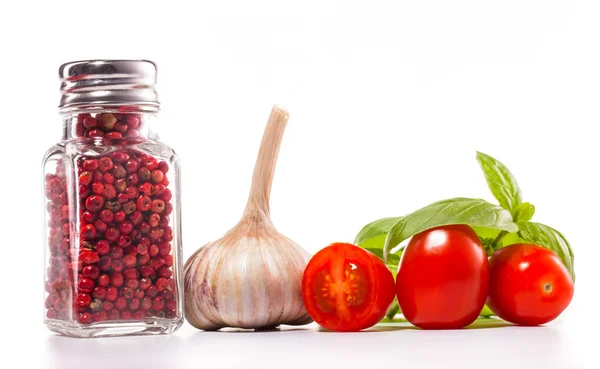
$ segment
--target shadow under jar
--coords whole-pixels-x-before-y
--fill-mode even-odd
[[[155,128],[159,106],[155,89],[156,79],[156,65],[150,61],[136,60],[91,60],[63,64],[60,69],[62,99],[60,107],[63,123],[63,136],[60,142],[48,150],[43,162],[44,186],[44,233],[46,261],[45,282],[45,323],[53,332],[76,337],[91,337],[173,333],[183,323],[183,292],[180,220],[179,161],[173,150],[158,140]]]

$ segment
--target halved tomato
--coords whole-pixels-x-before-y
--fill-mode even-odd
[[[395,292],[393,275],[385,264],[374,254],[355,245],[346,243],[334,243],[315,254],[309,262],[304,272],[302,284],[302,291],[305,307],[309,315],[320,325],[328,329],[338,331],[356,331],[368,328],[379,322],[385,315],[394,298]]]

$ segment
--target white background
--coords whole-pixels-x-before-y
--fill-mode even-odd
[[[382,2],[372,1],[284,1],[195,2],[107,1],[97,2],[73,1],[51,2],[11,1],[0,4],[0,96],[3,169],[0,181],[2,198],[1,287],[2,346],[1,367],[96,368],[338,367],[575,368],[596,367],[598,284],[599,136],[596,128],[600,123],[600,9],[598,1],[538,0],[433,0]],[[76,340],[51,335],[42,324],[42,246],[40,240],[40,164],[44,151],[60,138],[61,128],[56,107],[59,100],[57,70],[62,62],[94,58],[146,58],[158,63],[162,139],[180,153],[183,169],[183,234],[185,258],[208,241],[219,237],[236,222],[243,208],[262,131],[273,103],[289,108],[291,119],[283,144],[272,193],[272,217],[278,229],[313,253],[333,241],[351,241],[364,224],[379,217],[400,215],[442,198],[462,196],[492,199],[474,157],[477,149],[503,160],[519,180],[525,199],[537,205],[536,220],[560,229],[575,247],[577,280],[574,302],[558,320],[543,328],[504,328],[434,332],[403,330],[350,334],[323,333],[313,329],[274,333],[202,333],[187,325],[170,337]]]

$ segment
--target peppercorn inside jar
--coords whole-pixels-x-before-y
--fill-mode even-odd
[[[179,188],[179,166],[177,157],[171,148],[160,142],[154,129],[158,108],[155,89],[156,67],[149,61],[121,61],[96,60],[63,64],[60,70],[62,85],[61,111],[63,119],[63,139],[49,150],[44,160],[45,196],[46,277],[45,324],[53,331],[67,335],[81,337],[171,333],[182,325],[182,296]]]

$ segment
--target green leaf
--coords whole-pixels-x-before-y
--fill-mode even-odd
[[[489,316],[495,315],[487,305],[484,305],[483,309],[482,307],[482,310],[479,315],[482,316],[487,317],[491,317]]]
[[[388,218],[383,218],[370,223],[363,227],[356,237],[354,243],[363,248],[375,254],[383,260],[383,249],[388,230],[402,217],[392,217]],[[400,261],[401,251],[390,255],[386,263],[389,269],[395,274],[397,270]]]
[[[401,257],[401,250],[398,255],[398,253],[394,253],[390,254],[387,260],[386,264],[390,270],[391,270],[394,275],[396,274]],[[383,249],[381,248],[369,248],[365,247],[365,249],[373,253],[383,260]]]
[[[520,189],[516,180],[512,174],[506,166],[497,160],[490,156],[480,152],[477,152],[477,159],[484,173],[489,188],[502,207],[510,211],[514,214],[514,210],[522,203],[522,195]]]
[[[365,248],[368,247],[373,248],[377,247],[382,248],[384,244],[387,233],[392,226],[403,217],[390,217],[386,218],[383,218],[370,223],[363,227],[357,235],[354,242],[355,244]]]
[[[513,232],[505,234],[498,243],[497,245],[492,245],[493,241],[496,239],[500,232],[501,231],[489,228],[481,227],[472,227],[481,239],[482,243],[486,246],[486,243],[494,249],[500,248],[511,244],[520,243],[524,242],[519,236],[517,232]]]
[[[524,240],[520,238],[518,233],[507,233],[498,244],[496,248],[496,249],[507,246],[513,244],[521,243],[525,242]]]
[[[471,226],[481,239],[495,239],[498,235],[500,231],[500,230],[485,227]]]
[[[495,247],[494,242],[498,236],[501,231],[495,229],[483,227],[472,226],[472,227],[479,237],[486,251],[486,254],[490,255],[493,251]]]
[[[526,242],[534,243],[547,248],[556,253],[562,261],[570,273],[575,282],[574,261],[574,255],[571,246],[564,236],[558,231],[546,225],[532,222],[519,223],[519,236]]]
[[[484,227],[511,232],[516,232],[518,229],[517,225],[513,222],[511,214],[506,210],[498,206],[481,199],[461,198],[454,198],[436,202],[414,212],[402,218],[390,228],[384,247],[384,260],[387,260],[392,249],[410,237],[428,229],[443,225],[458,224],[466,224],[471,226]]]
[[[516,223],[527,222],[532,219],[535,212],[535,206],[529,202],[525,202],[520,204],[514,209],[513,214],[513,218]]]
[[[376,237],[368,239],[362,242],[357,244],[360,247],[367,249],[380,249],[382,250],[385,243],[385,240],[387,236],[387,232],[377,237]]]

